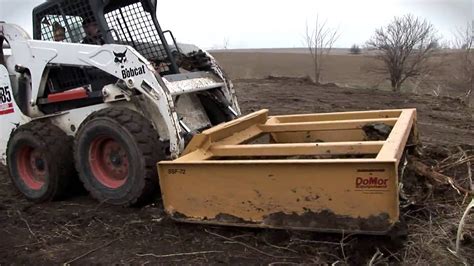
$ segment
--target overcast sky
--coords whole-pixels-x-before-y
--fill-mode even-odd
[[[158,0],[158,18],[163,29],[171,29],[179,42],[192,43],[205,48],[215,48],[222,47],[226,39],[230,48],[273,48],[302,47],[306,21],[312,25],[317,14],[320,18],[327,19],[331,26],[339,29],[341,36],[334,46],[341,47],[348,47],[355,43],[362,44],[371,36],[375,29],[388,23],[393,17],[409,13],[425,18],[431,22],[438,30],[439,34],[447,38],[451,38],[453,32],[458,28],[473,20],[474,14],[474,0],[290,0]],[[0,20],[18,24],[26,29],[31,35],[31,14],[32,8],[45,0],[0,0]]]

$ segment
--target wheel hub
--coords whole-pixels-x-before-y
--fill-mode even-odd
[[[120,166],[122,163],[122,159],[120,154],[116,152],[115,152],[111,154],[109,160],[113,163],[111,164],[115,167],[120,167]]]
[[[123,185],[127,180],[129,168],[129,159],[126,151],[119,142],[110,137],[98,137],[92,142],[89,154],[89,161],[93,175],[95,176],[100,183],[110,188],[117,188]]]
[[[35,158],[34,163],[34,167],[39,171],[44,171],[45,167],[45,163],[43,159],[41,158]]]
[[[28,146],[24,146],[19,149],[17,157],[18,171],[21,179],[25,185],[34,190],[38,190],[42,188],[46,181],[46,177],[48,172],[47,163],[45,156],[41,151],[32,147]]]

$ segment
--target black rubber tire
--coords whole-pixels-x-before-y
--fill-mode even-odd
[[[77,174],[74,167],[72,152],[72,137],[68,136],[57,127],[45,121],[33,121],[19,127],[11,133],[7,148],[7,164],[10,177],[15,187],[29,200],[36,202],[44,202],[62,198],[68,194],[73,186],[77,184]],[[34,189],[26,183],[24,177],[22,178],[21,174],[26,172],[20,171],[21,163],[19,159],[22,155],[20,153],[24,148],[37,150],[41,155],[41,164],[46,165],[45,172],[44,184],[39,188]]]
[[[205,96],[200,96],[199,98],[210,121],[213,126],[216,125],[229,121],[231,119],[222,109],[216,101]]]
[[[124,205],[128,206],[137,205],[141,205],[148,202],[159,190],[158,174],[156,165],[158,161],[165,159],[165,152],[163,143],[159,139],[158,134],[150,122],[140,114],[129,109],[123,108],[111,107],[96,112],[90,115],[82,124],[75,138],[74,151],[74,156],[80,179],[93,197],[99,201],[114,205]],[[118,187],[111,188],[103,184],[93,173],[89,159],[91,149],[94,139],[98,138],[104,136],[112,138],[123,147],[127,155],[128,161],[128,172],[124,183]]]

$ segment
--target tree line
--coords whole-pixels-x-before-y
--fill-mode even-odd
[[[394,18],[389,24],[375,30],[374,34],[366,43],[366,49],[373,52],[376,59],[381,62],[380,72],[385,74],[390,83],[393,90],[399,92],[402,86],[407,79],[418,77],[428,72],[432,66],[428,61],[440,47],[440,39],[434,26],[428,21],[409,14]],[[323,65],[322,58],[329,53],[340,35],[338,29],[329,27],[326,21],[322,21],[318,16],[313,27],[306,25],[305,44],[309,50],[314,66],[315,83],[320,85]],[[469,98],[474,88],[474,46],[473,25],[468,23],[464,29],[458,30],[452,45],[456,49],[461,51],[461,73],[467,86],[466,97]],[[363,50],[357,45],[353,45],[350,49],[351,54],[360,54]]]

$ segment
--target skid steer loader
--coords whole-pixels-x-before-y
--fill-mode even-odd
[[[169,158],[177,158],[193,135],[205,129],[240,116],[240,111],[232,85],[213,57],[204,51],[178,45],[170,31],[162,31],[156,17],[156,2],[146,0],[97,1],[93,0],[57,0],[44,3],[33,9],[33,40],[17,25],[0,22],[0,41],[2,45],[0,72],[0,112],[1,132],[0,149],[2,162],[7,164],[14,184],[27,198],[37,201],[49,200],[64,195],[73,180],[75,167],[86,188],[98,200],[114,204],[135,204],[153,195],[158,186],[156,162]]]
[[[77,173],[85,188],[99,201],[117,205],[132,205],[144,203],[160,189],[165,210],[174,220],[195,223],[321,231],[385,234],[399,222],[398,187],[406,144],[417,144],[415,109],[300,115],[269,116],[266,109],[242,117],[232,84],[212,56],[202,50],[178,44],[170,31],[162,31],[156,16],[156,2],[149,0],[57,0],[47,2],[33,9],[33,40],[22,28],[0,21],[0,150],[2,163],[7,165],[13,184],[29,200],[40,202],[64,197],[76,186]]]

